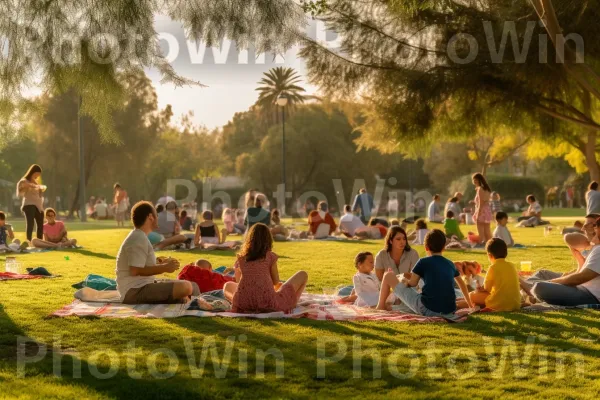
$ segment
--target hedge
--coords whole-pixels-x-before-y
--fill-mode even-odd
[[[543,185],[537,179],[529,177],[524,177],[508,175],[490,174],[485,177],[492,190],[500,194],[502,201],[508,200],[515,201],[525,201],[526,195],[533,194],[537,200],[543,203],[545,198],[545,191]],[[457,192],[462,192],[465,199],[470,200],[475,197],[475,188],[472,182],[471,175],[465,175],[453,181],[449,186],[450,196]]]

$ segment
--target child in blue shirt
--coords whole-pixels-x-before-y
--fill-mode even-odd
[[[406,273],[400,282],[393,272],[389,271],[383,277],[379,301],[377,309],[385,310],[385,302],[391,290],[402,302],[402,308],[395,308],[400,311],[429,317],[444,316],[451,318],[456,310],[456,295],[454,289],[454,281],[458,284],[470,308],[474,307],[469,299],[469,291],[453,262],[441,256],[446,244],[446,235],[440,230],[434,229],[425,236],[425,246],[428,256],[418,260],[411,273]],[[421,294],[415,289],[421,278],[425,282]]]

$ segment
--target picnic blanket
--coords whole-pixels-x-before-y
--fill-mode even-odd
[[[243,243],[239,241],[228,241],[220,244],[216,244],[204,243],[199,247],[193,247],[188,249],[186,248],[174,249],[174,251],[181,252],[191,252],[202,251],[225,250],[236,250]],[[170,250],[170,248],[166,248],[162,250]]]
[[[46,278],[55,278],[59,276],[57,275],[49,275],[51,276],[45,275],[25,274],[21,274],[9,272],[0,272],[0,281],[24,280],[28,280]]]
[[[303,294],[297,307],[289,313],[278,312],[255,314],[242,314],[236,313],[207,311],[200,309],[191,309],[191,304],[128,305],[116,303],[99,303],[87,302],[76,299],[70,304],[51,314],[51,316],[58,317],[78,316],[83,317],[91,316],[107,318],[126,318],[130,317],[143,318],[210,317],[273,319],[307,318],[315,320],[340,321],[383,321],[406,322],[464,322],[468,315],[478,310],[470,309],[459,310],[456,314],[456,319],[451,321],[440,317],[427,317],[390,311],[391,312],[358,307],[348,304],[341,304],[336,301],[337,297],[327,295],[309,294]]]

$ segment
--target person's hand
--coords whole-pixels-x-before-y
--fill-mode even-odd
[[[407,280],[410,280],[412,277],[412,273],[410,272],[406,272],[403,274],[403,278]]]
[[[166,263],[166,268],[167,272],[171,273],[176,271],[180,268],[180,264],[178,260],[170,258],[169,258]]]

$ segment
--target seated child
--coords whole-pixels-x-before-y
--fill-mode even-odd
[[[51,208],[47,208],[45,211],[46,222],[43,227],[43,240],[35,238],[32,241],[33,246],[37,248],[58,248],[75,247],[78,242],[74,239],[68,239],[66,227],[62,221],[56,221],[56,214],[55,210]]]
[[[180,214],[179,221],[180,224],[182,229],[188,231],[192,230],[194,228],[194,224],[192,218],[188,216],[188,214],[186,210],[182,210]]]
[[[355,266],[358,272],[353,276],[354,292],[356,299],[354,305],[361,307],[374,307],[378,304],[380,289],[380,284],[379,280],[373,271],[374,269],[374,258],[372,252],[360,252],[355,259]],[[385,303],[389,305],[388,306],[396,300],[396,297],[391,293]],[[392,308],[389,306],[388,310]]]
[[[28,243],[26,242],[21,243],[18,239],[15,239],[14,233],[11,225],[6,224],[6,214],[0,210],[0,251],[20,252],[28,247]]]
[[[284,238],[288,236],[288,229],[284,226],[282,225],[280,217],[280,212],[278,209],[275,209],[271,210],[271,224],[270,226],[271,232],[273,236],[278,235],[282,235]]]
[[[496,311],[515,311],[519,310],[521,306],[520,283],[517,269],[514,264],[506,261],[507,253],[507,245],[501,238],[493,238],[486,243],[486,250],[491,264],[486,275],[483,287],[478,287],[477,290],[470,293],[470,298],[473,303],[480,306],[490,308]]]
[[[203,293],[223,289],[225,283],[234,281],[233,277],[227,275],[227,270],[223,273],[213,272],[211,263],[207,260],[203,259],[199,259],[193,264],[186,265],[178,275],[178,280],[185,280],[196,283],[200,289],[200,293]]]
[[[445,233],[448,238],[452,238],[454,236],[460,241],[464,239],[464,235],[461,231],[459,227],[458,221],[454,219],[454,211],[448,210],[446,214],[446,218],[444,221],[444,227]]]
[[[495,214],[495,218],[497,223],[497,227],[495,229],[493,233],[493,238],[498,238],[504,241],[507,247],[513,247],[515,244],[513,239],[507,227],[508,217],[507,213],[500,211]]]
[[[411,273],[405,273],[401,282],[390,269],[384,276],[381,284],[382,288],[380,294],[377,309],[382,310],[387,309],[385,304],[391,289],[402,302],[402,311],[430,317],[437,316],[443,316],[451,318],[456,310],[456,294],[454,288],[454,282],[458,285],[466,299],[468,306],[472,307],[467,287],[453,263],[442,255],[446,242],[445,234],[440,230],[434,229],[425,236],[425,248],[428,255],[417,262]],[[415,288],[419,283],[420,278],[424,283],[422,292],[418,293]]]
[[[195,247],[199,247],[203,244],[219,244],[224,242],[226,238],[227,234],[225,228],[222,233],[218,228],[217,224],[213,220],[213,214],[211,210],[207,210],[202,213],[202,217],[203,221],[197,224],[195,233],[194,242]]]
[[[430,232],[427,227],[425,220],[421,219],[420,219],[416,221],[416,230],[408,234],[408,237],[411,237],[413,233],[415,238],[412,243],[413,244],[423,245],[424,244],[425,236]]]
[[[467,286],[469,290],[474,290],[483,284],[483,278],[479,275],[482,271],[482,267],[478,262],[474,261],[455,261],[454,264],[463,280]]]

